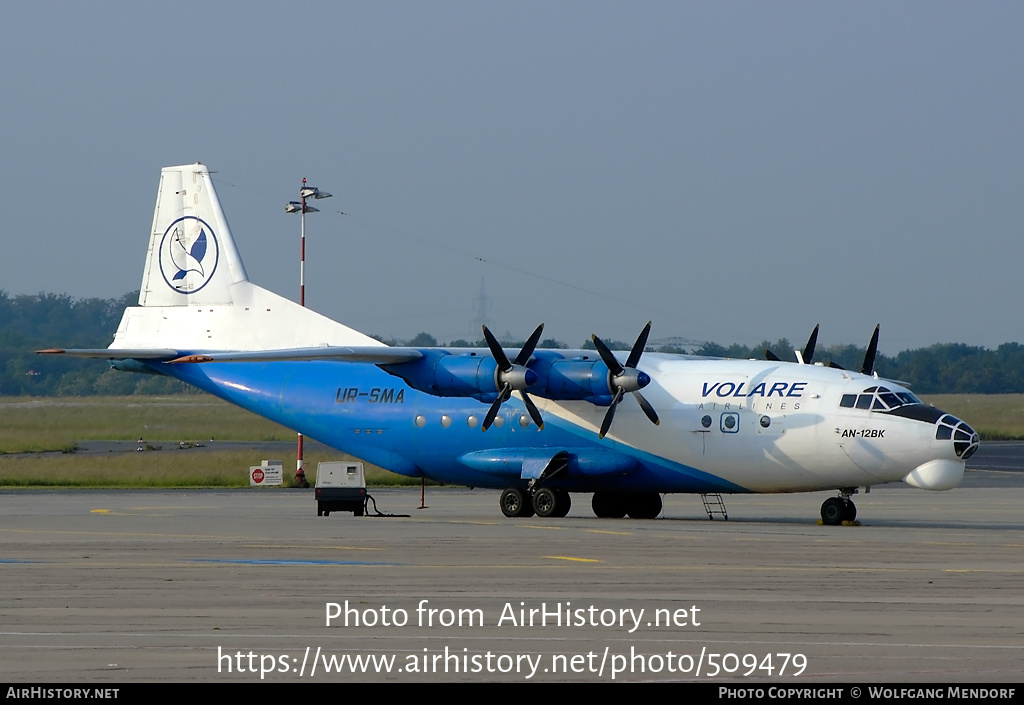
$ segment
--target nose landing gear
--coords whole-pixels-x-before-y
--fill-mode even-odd
[[[855,524],[857,513],[856,507],[849,497],[858,492],[856,488],[841,488],[841,497],[833,497],[824,501],[821,507],[821,522],[826,525]]]

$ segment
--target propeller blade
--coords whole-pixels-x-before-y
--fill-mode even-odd
[[[868,347],[866,351],[861,372],[866,375],[872,374],[877,351],[880,324],[875,328]]]
[[[520,390],[520,394],[525,405],[531,417],[538,428],[542,430],[544,427],[544,422],[535,404],[527,393],[526,391]]]
[[[622,389],[618,389],[614,398],[603,420],[599,434],[600,439],[604,438],[610,428],[615,412],[616,407],[621,400],[623,393]]]
[[[652,324],[650,320],[644,328],[636,340],[625,365],[626,368],[635,368],[645,348]]]
[[[613,377],[621,374],[624,369],[604,342],[599,339],[596,335],[592,335],[591,338],[602,360],[609,369]]]
[[[511,390],[511,385],[506,384],[493,403],[486,414],[484,422],[481,430],[486,431],[492,424],[502,403],[510,398]]]
[[[816,345],[820,324],[816,324],[807,342],[803,351],[803,362],[806,364],[811,364]]]
[[[497,364],[499,370],[506,372],[512,369],[512,366],[504,352],[500,344],[489,330],[485,324],[482,328],[484,336],[490,351]]]
[[[636,399],[644,412],[652,423],[656,425],[660,425],[660,420],[656,412],[653,407],[639,391],[634,391],[633,395]]]
[[[529,361],[539,341],[544,328],[544,324],[540,324],[533,333],[524,345],[516,359],[514,364],[525,366]]]

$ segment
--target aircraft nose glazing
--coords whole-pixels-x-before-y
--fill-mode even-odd
[[[968,424],[949,414],[945,414],[937,421],[935,440],[952,440],[956,455],[963,460],[969,459],[977,450],[980,445],[980,437]]]

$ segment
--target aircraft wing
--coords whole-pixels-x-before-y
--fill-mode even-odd
[[[110,348],[88,349],[53,349],[39,350],[36,354],[63,355],[74,357],[108,359],[134,359],[160,361],[175,363],[299,361],[326,360],[381,364],[393,364],[412,361],[423,357],[423,353],[416,348],[377,346],[359,346],[341,347],[319,346],[321,347],[258,351],[227,351],[191,353],[182,350],[164,349],[122,349]]]
[[[65,355],[72,357],[110,359],[127,359],[170,360],[180,356],[182,351],[167,349],[126,349],[101,348],[97,349],[47,349],[35,351],[37,354],[56,355]]]
[[[235,362],[308,361],[327,360],[357,363],[394,364],[413,361],[424,357],[423,352],[419,348],[376,346],[320,346],[320,347],[257,351],[219,352],[208,352],[174,356],[169,362],[174,363]]]

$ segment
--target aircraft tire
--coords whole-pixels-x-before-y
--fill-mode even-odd
[[[604,491],[598,491],[593,494],[592,507],[595,515],[599,518],[624,518],[627,512],[627,504],[622,495],[616,493]]]
[[[852,522],[856,520],[857,512],[855,504],[851,501],[847,500],[844,505],[846,505],[845,510],[843,517],[843,521],[847,521]]]
[[[824,525],[840,525],[846,517],[847,509],[846,503],[840,497],[831,497],[823,502],[821,509],[821,518]]]
[[[627,504],[627,512],[631,519],[654,519],[660,514],[663,508],[663,504],[660,495],[655,492],[636,493],[630,497]]]
[[[517,488],[509,488],[503,491],[500,500],[500,506],[503,514],[508,518],[527,517],[533,515],[533,507],[528,494],[524,491]]]
[[[564,500],[560,502],[559,491],[546,487],[542,487],[535,492],[533,496],[533,508],[537,516],[544,518],[564,516],[558,513],[562,507]],[[568,498],[567,492],[565,497]]]

